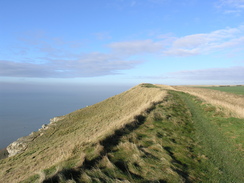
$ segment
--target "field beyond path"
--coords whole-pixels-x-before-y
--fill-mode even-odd
[[[244,95],[240,95],[234,94],[230,92],[230,88],[228,93],[223,91],[225,90],[220,90],[224,87],[215,87],[214,86],[215,90],[209,89],[206,87],[201,88],[191,87],[175,86],[174,89],[178,91],[182,91],[198,97],[208,103],[220,108],[224,108],[225,113],[229,116],[240,118],[244,118]],[[244,93],[244,91],[240,90],[237,91],[241,92]],[[244,86],[240,88],[244,89]]]

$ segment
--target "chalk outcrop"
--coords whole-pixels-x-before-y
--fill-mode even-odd
[[[57,122],[65,118],[65,116],[57,116],[59,117],[55,117],[51,119],[50,120],[50,124],[56,123]]]
[[[7,147],[7,150],[9,154],[8,157],[10,157],[22,152],[24,152],[27,148],[29,143],[34,140],[35,136],[31,134],[28,136],[22,137],[18,139],[12,143]]]
[[[45,130],[47,130],[50,126],[55,125],[55,123],[63,119],[66,116],[58,116],[60,117],[55,117],[51,119],[49,124],[43,124],[41,128],[36,132],[32,132],[30,135],[22,137],[18,139],[12,143],[6,148],[8,152],[8,157],[10,157],[23,152],[27,149],[29,143],[30,143],[36,138],[43,135]]]

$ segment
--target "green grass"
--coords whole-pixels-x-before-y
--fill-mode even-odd
[[[198,182],[237,182],[241,180],[241,170],[235,162],[237,160],[241,162],[237,153],[238,149],[233,149],[232,145],[225,144],[226,139],[221,132],[216,131],[218,125],[216,121],[210,123],[209,120],[215,111],[213,107],[202,105],[199,101],[188,95],[177,92],[170,92],[163,102],[156,105],[137,119],[138,121],[129,125],[122,129],[118,130],[111,136],[86,150],[92,155],[96,150],[96,146],[103,146],[100,152],[100,156],[91,156],[86,160],[82,166],[77,169],[69,169],[68,172],[74,172],[71,177],[76,182],[117,182],[121,181],[138,182]],[[71,179],[61,172],[46,182],[59,181],[67,181]],[[234,173],[233,167],[237,167]],[[62,179],[56,177],[62,177]]]
[[[204,87],[204,88],[216,90],[227,92],[241,95],[244,95],[244,86],[223,86],[219,87]]]
[[[21,183],[27,183],[34,182],[38,182],[38,181],[40,177],[40,176],[36,174],[32,176],[27,179],[28,180],[21,181]]]
[[[209,109],[209,106],[203,105],[200,101],[195,99],[191,96],[182,93],[181,97],[185,102],[191,111],[196,131],[196,136],[197,142],[200,146],[199,151],[203,150],[202,151],[203,155],[209,160],[205,162],[208,168],[207,173],[208,177],[205,182],[244,182],[243,176],[244,174],[244,166],[243,155],[242,151],[239,146],[243,146],[243,142],[240,141],[244,138],[243,135],[244,119],[229,118],[225,118],[220,115],[216,115],[215,110],[204,110],[207,108]],[[235,136],[237,140],[235,142],[230,136]]]
[[[85,151],[86,155],[84,163],[79,166],[73,165],[65,166],[62,170],[51,176],[49,175],[55,172],[53,168],[44,170],[47,176],[44,183],[55,182],[115,182],[126,181],[138,183],[145,182],[167,182],[171,183],[186,182],[211,182],[216,183],[243,182],[243,174],[244,167],[242,155],[244,120],[235,118],[227,118],[213,106],[203,103],[199,99],[188,94],[174,91],[169,91],[169,93],[162,102],[156,104],[139,116],[135,117],[135,121],[116,131],[110,136],[95,144],[88,146]]]
[[[235,118],[224,118],[221,113],[217,112],[214,106],[205,105],[195,98],[186,94],[172,93],[147,116],[145,123],[129,134],[121,138],[119,144],[111,148],[106,157],[109,167],[104,166],[99,163],[95,165],[96,168],[85,171],[81,177],[85,175],[89,177],[91,182],[95,181],[100,182],[104,179],[111,182],[118,180],[128,180],[132,182],[141,182],[145,181],[152,182],[224,182],[243,182],[243,160],[240,149],[236,148],[238,144],[243,144],[243,120]],[[238,136],[235,141],[229,137]]]
[[[161,104],[157,104],[151,112],[145,115],[145,120],[139,125],[125,134],[125,135],[111,137],[114,139],[118,138],[115,143],[108,148],[105,147],[107,152],[102,159],[92,166],[94,167],[83,171],[80,178],[80,182],[104,182],[102,181],[113,182],[120,180],[127,180],[131,182],[184,182],[200,182],[201,178],[200,163],[198,163],[198,159],[192,150],[194,146],[194,141],[192,138],[194,135],[193,125],[190,118],[188,109],[184,105],[180,99],[175,96],[169,95]]]
[[[140,85],[143,87],[150,88],[159,88],[159,87],[150,83],[144,83]]]

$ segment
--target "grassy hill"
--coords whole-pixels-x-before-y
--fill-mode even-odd
[[[33,133],[34,137],[24,152],[8,158],[0,160],[0,182],[10,183],[15,182],[94,182],[221,182],[243,182],[244,169],[243,154],[243,123],[243,97],[218,91],[186,87],[173,87],[161,85],[141,84],[127,91],[96,104],[73,112],[62,117],[56,122],[49,125],[47,129]]]

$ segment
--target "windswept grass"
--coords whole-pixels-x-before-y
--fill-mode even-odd
[[[218,112],[214,106],[206,105],[199,100],[187,94],[171,91],[163,101],[156,104],[136,118],[135,122],[115,131],[113,134],[87,150],[91,153],[96,155],[84,161],[83,165],[75,169],[74,168],[68,169],[64,172],[59,172],[43,182],[47,183],[67,181],[82,182],[168,182],[172,183],[187,182],[212,182],[216,183],[239,182],[243,182],[243,160],[241,154],[241,149],[237,148],[239,141],[232,141],[225,133],[226,127],[220,125],[220,122],[226,119]],[[240,140],[244,137],[234,128],[232,135],[240,134]],[[236,127],[243,127],[243,119],[242,123],[232,125]],[[240,119],[231,118],[232,122]]]
[[[33,175],[34,178],[39,177],[43,177],[43,170],[47,169],[47,170],[55,165],[56,169],[60,171],[68,167],[80,166],[84,160],[84,154],[87,148],[108,136],[112,134],[116,129],[120,129],[128,123],[133,122],[135,117],[155,103],[162,100],[166,93],[158,88],[147,88],[139,85],[127,91],[96,104],[76,111],[69,114],[65,115],[63,119],[50,126],[44,133],[29,144],[27,149],[25,152],[6,159],[0,160],[0,182],[10,183],[15,182],[20,182]],[[50,170],[48,174],[53,173]]]
[[[97,150],[93,148],[88,151],[91,153],[100,152],[100,156],[95,156],[86,160],[81,167],[75,170],[71,169],[66,171],[72,172],[72,180],[78,182],[153,182],[200,182],[203,175],[200,168],[201,163],[197,162],[204,158],[196,156],[193,151],[195,144],[193,139],[194,133],[193,124],[191,120],[190,113],[180,98],[171,94],[166,97],[161,103],[155,104],[152,108],[148,109],[141,115],[136,117],[135,123],[129,124],[117,131],[112,135],[93,147],[102,146],[102,150]],[[65,176],[61,171],[53,177],[43,182],[47,182],[58,181],[58,182],[71,180],[69,176]]]

